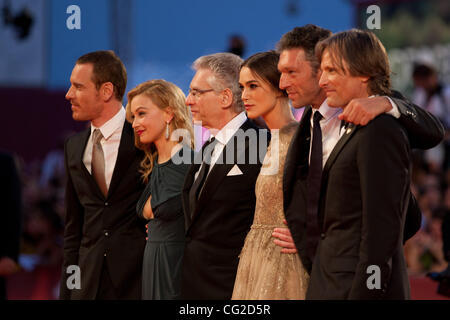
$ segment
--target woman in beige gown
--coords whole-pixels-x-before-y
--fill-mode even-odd
[[[300,260],[298,253],[283,253],[281,247],[275,244],[273,234],[274,228],[285,228],[284,220],[282,184],[284,163],[288,147],[295,130],[298,125],[293,116],[286,93],[278,88],[280,77],[277,66],[279,56],[276,52],[270,51],[253,55],[244,62],[241,68],[239,82],[242,89],[242,97],[249,118],[262,117],[272,133],[272,138],[259,176],[256,183],[256,206],[253,224],[247,236],[241,253],[232,299],[236,300],[283,299],[304,299],[308,283],[309,277]]]

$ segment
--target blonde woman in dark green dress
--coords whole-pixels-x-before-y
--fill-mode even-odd
[[[185,175],[193,158],[192,143],[193,131],[190,117],[185,104],[185,95],[175,84],[162,80],[150,80],[139,85],[128,93],[127,117],[132,124],[135,132],[135,142],[137,147],[145,152],[145,158],[141,164],[141,175],[147,185],[137,205],[137,214],[148,220],[148,238],[143,258],[142,291],[142,299],[149,300],[170,300],[179,298],[180,290],[180,273],[183,259],[185,227],[181,196],[181,191]],[[185,139],[177,137],[185,135]]]

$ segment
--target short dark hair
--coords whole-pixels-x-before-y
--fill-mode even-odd
[[[88,53],[83,55],[77,59],[76,64],[93,64],[93,73],[92,80],[95,84],[98,91],[103,83],[110,82],[114,85],[114,93],[117,100],[122,101],[126,89],[127,79],[127,73],[124,65],[120,59],[111,49],[107,51],[97,51]]]
[[[368,87],[370,94],[391,95],[390,84],[390,71],[389,60],[384,46],[374,33],[365,30],[355,29],[350,30],[337,33],[330,37],[318,43],[316,49],[317,60],[320,62],[324,51],[327,50],[332,60],[341,70],[345,72],[344,61],[348,67],[348,72],[353,76],[364,76],[369,77],[368,83]]]
[[[241,70],[244,67],[248,67],[252,72],[271,85],[274,89],[279,91],[283,93],[283,95],[287,97],[286,91],[280,89],[279,85],[281,74],[277,68],[279,57],[279,53],[272,50],[270,51],[257,53],[251,56],[244,61],[241,66]]]
[[[333,35],[331,31],[312,24],[308,24],[301,27],[296,27],[290,31],[284,34],[280,40],[277,45],[277,51],[281,53],[281,51],[292,49],[303,49],[305,53],[306,58],[310,63],[314,71],[317,71],[319,68],[319,64],[317,61],[315,54],[315,47],[318,42],[327,38]]]

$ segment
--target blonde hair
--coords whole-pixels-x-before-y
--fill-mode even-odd
[[[127,120],[132,123],[131,103],[134,98],[139,95],[144,95],[152,100],[155,105],[162,110],[169,108],[173,113],[173,118],[170,124],[171,133],[177,129],[183,129],[188,130],[190,137],[189,146],[193,149],[193,129],[191,119],[185,103],[186,98],[182,90],[173,83],[160,79],[156,80],[151,80],[141,83],[127,93],[128,101],[126,108],[126,112]],[[145,156],[141,163],[142,180],[147,183],[151,172],[152,172],[154,160],[157,155],[157,150],[154,143],[146,144],[141,143],[138,137],[135,134],[135,146],[139,149],[145,151]],[[182,136],[179,141],[181,143]]]

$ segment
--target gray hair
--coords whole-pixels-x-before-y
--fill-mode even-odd
[[[210,69],[214,75],[206,80],[217,93],[228,88],[232,91],[233,97],[233,102],[232,107],[235,112],[240,113],[245,109],[241,97],[241,90],[239,86],[239,76],[241,64],[243,63],[243,59],[236,55],[231,53],[218,53],[199,57],[193,64],[193,69],[197,71],[200,69]]]

